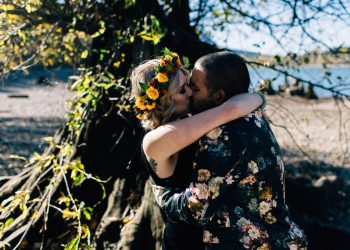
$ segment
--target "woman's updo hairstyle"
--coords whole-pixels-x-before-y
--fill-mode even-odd
[[[162,93],[157,101],[157,103],[153,109],[143,113],[139,118],[143,127],[147,130],[152,130],[163,124],[169,122],[175,109],[175,104],[171,96],[177,93],[179,88],[179,71],[186,71],[182,68],[177,68],[173,74],[168,74],[169,78],[168,89]],[[144,95],[144,91],[140,85],[140,83],[146,83],[150,82],[154,78],[157,73],[155,69],[160,64],[162,59],[153,59],[145,61],[133,69],[130,77],[132,86],[132,90],[131,94],[134,101],[140,96]]]

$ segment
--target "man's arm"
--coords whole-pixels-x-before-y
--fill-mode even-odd
[[[211,180],[211,184],[201,183],[194,183],[183,192],[179,193],[179,190],[153,185],[152,189],[158,204],[165,212],[169,220],[177,222],[181,221],[190,224],[206,225],[209,222],[214,214],[222,203],[222,198],[224,195],[228,186],[232,184],[233,177],[232,175],[233,169],[224,177],[216,177]],[[216,190],[210,190],[211,188]]]

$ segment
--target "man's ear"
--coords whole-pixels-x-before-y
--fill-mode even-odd
[[[213,97],[213,101],[218,105],[222,104],[226,99],[226,92],[224,90],[220,89],[216,91],[215,91],[212,96]]]

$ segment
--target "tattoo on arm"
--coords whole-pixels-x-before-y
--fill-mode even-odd
[[[152,169],[155,173],[157,170],[158,165],[156,161],[154,159],[150,159],[150,164],[152,168]]]

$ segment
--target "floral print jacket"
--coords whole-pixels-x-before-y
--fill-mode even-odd
[[[200,139],[198,151],[193,163],[194,173],[191,185],[184,191],[156,186],[152,187],[158,204],[163,208],[169,219],[175,222],[182,221],[186,223],[204,225],[203,239],[206,249],[256,249],[260,250],[267,249],[306,249],[307,241],[304,233],[289,217],[288,208],[285,201],[284,168],[280,149],[272,132],[260,109],[257,109],[245,117],[216,128]]]

